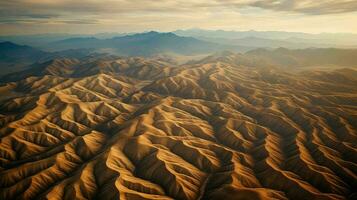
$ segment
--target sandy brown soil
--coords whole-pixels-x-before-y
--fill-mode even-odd
[[[9,83],[0,88],[1,94],[12,94],[11,98],[3,98],[0,103],[0,199],[204,199],[337,199],[356,198],[357,178],[357,77],[355,69],[346,69],[327,72],[307,71],[297,74],[288,73],[274,68],[236,66],[229,58],[203,60],[194,64],[177,67],[171,67],[162,62],[137,58],[113,60],[109,59],[84,62],[66,60],[58,60],[43,68],[40,76]]]

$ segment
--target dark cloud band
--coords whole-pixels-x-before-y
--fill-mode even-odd
[[[45,0],[41,1],[35,0],[0,0],[0,23],[8,22],[25,21],[43,22],[56,20],[65,23],[79,24],[88,23],[99,23],[92,19],[100,19],[107,18],[111,15],[127,15],[138,16],[146,14],[160,14],[165,13],[173,15],[177,14],[190,13],[211,12],[220,11],[226,9],[235,9],[238,13],[242,9],[249,7],[255,7],[267,10],[302,13],[312,15],[323,15],[340,13],[357,12],[357,0],[341,0],[337,1],[329,0],[322,0],[318,1],[314,0],[189,0],[173,0],[169,1],[161,0],[105,0],[101,1],[85,0],[80,1],[64,0]]]

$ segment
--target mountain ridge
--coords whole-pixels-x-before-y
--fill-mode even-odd
[[[199,62],[177,66],[159,60],[136,57],[94,57],[78,61],[56,60],[48,63],[43,69],[45,73],[0,85],[0,92],[4,98],[0,98],[0,199],[76,199],[80,198],[123,199],[234,199],[238,197],[257,200],[274,199],[284,200],[317,199],[339,200],[356,197],[357,175],[356,145],[357,137],[356,117],[357,109],[357,69],[345,69],[322,71],[309,69],[300,73],[294,73],[271,66],[246,66],[235,61],[241,61],[242,54],[224,52]]]
[[[191,37],[182,37],[170,32],[166,33],[161,33],[154,31],[149,32],[140,33],[107,39],[99,39],[91,37],[89,38],[77,38],[79,39],[72,38],[55,42],[51,45],[54,49],[59,50],[78,48],[91,48],[100,49],[109,48],[114,49],[116,53],[131,56],[147,56],[162,53],[174,53],[186,55],[209,53],[227,49],[240,51],[250,48],[236,45],[225,45],[204,41]]]
[[[182,67],[186,64],[203,64],[215,61],[219,61],[226,62],[232,65],[240,65],[254,67],[276,67],[290,71],[302,71],[309,67],[325,67],[329,68],[333,67],[337,69],[346,67],[357,68],[357,49],[316,48],[302,49],[293,50],[285,48],[270,49],[260,48],[243,53],[237,53],[230,51],[224,51],[199,59],[193,60],[179,64],[174,62],[174,57],[167,59],[163,59],[162,56],[154,56],[149,59],[147,59],[154,63],[163,63],[168,66]],[[1,82],[16,81],[30,76],[49,75],[57,75],[55,74],[51,74],[46,68],[54,61],[51,59],[44,62],[38,62],[29,66],[24,70],[19,70],[16,72],[8,74],[2,77],[0,75]],[[123,61],[125,63],[131,60],[133,58],[120,56],[113,56],[111,63],[98,63],[96,67],[96,59],[105,58],[105,53],[102,57],[100,53],[93,63],[93,70],[102,70],[99,66],[103,66],[105,72],[105,66],[110,66],[108,72],[113,69],[115,64],[118,64],[116,59]],[[57,73],[69,76],[81,73],[83,66],[77,65],[67,72],[63,71],[60,66],[52,66]],[[62,56],[55,58],[55,60],[59,58],[63,60],[72,59],[71,57]],[[87,64],[91,62],[84,57],[85,62],[79,61],[77,63]],[[76,56],[72,58],[76,61]],[[138,60],[143,60],[143,58],[138,58]]]

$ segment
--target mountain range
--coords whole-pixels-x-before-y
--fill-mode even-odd
[[[188,29],[186,30],[178,30],[171,32],[177,36],[192,38],[211,43],[230,46],[230,49],[236,49],[231,46],[240,46],[239,50],[258,48],[277,48],[281,47],[294,49],[315,47],[316,48],[357,48],[357,34],[347,33],[324,33],[316,34],[295,32],[273,31],[235,31],[215,30],[193,29]],[[138,33],[109,33],[87,34],[62,34],[58,33],[54,34],[21,35],[5,36],[0,36],[0,41],[8,41],[19,44],[32,46],[44,50],[55,49],[51,44],[64,40],[76,38],[78,39],[84,39],[82,42],[86,40],[95,44],[98,42],[105,46],[110,46],[111,39],[123,37],[137,34],[138,36],[147,34],[151,36],[154,31],[150,32]],[[92,39],[97,39],[100,41],[95,41]],[[63,47],[67,47],[63,43]],[[67,46],[71,46],[68,43]]]
[[[3,80],[9,81],[18,79],[29,74],[35,75],[39,73],[36,70],[59,58],[79,60],[93,58],[104,55],[125,56],[144,56],[162,60],[169,63],[181,59],[181,64],[186,62],[193,63],[198,61],[189,62],[194,56],[188,56],[203,53],[207,53],[200,56],[204,59],[221,59],[220,55],[228,54],[224,58],[230,58],[236,63],[240,63],[246,66],[273,66],[295,70],[300,70],[307,67],[334,67],[357,67],[357,49],[351,49],[322,48],[290,49],[284,48],[268,49],[260,48],[251,50],[244,53],[236,53],[233,51],[223,51],[225,46],[217,46],[212,43],[204,42],[192,38],[178,37],[173,34],[160,34],[152,32],[153,33],[139,34],[104,40],[100,40],[95,38],[73,38],[60,41],[52,44],[57,49],[68,49],[63,51],[48,52],[27,46],[6,42],[0,43],[0,48],[1,54],[0,61],[2,65],[0,74],[7,74]],[[112,46],[112,51],[102,53],[103,49],[107,49]],[[214,55],[207,57],[203,56],[211,52],[213,53],[217,51]],[[21,76],[16,72],[20,72]]]
[[[185,55],[200,54],[205,54],[225,50],[243,51],[250,48],[245,47],[219,44],[201,40],[191,37],[186,37],[178,36],[173,33],[160,33],[152,31],[151,32],[129,35],[107,39],[98,39],[94,37],[84,38],[72,38],[51,43],[49,46],[52,50],[61,50],[79,48],[108,49],[112,49],[116,53],[123,55],[136,56],[148,56],[161,53],[172,53]]]
[[[338,48],[357,48],[357,34],[351,33],[322,33],[316,34],[296,32],[272,31],[256,31],[252,30],[248,31],[235,31],[215,30],[193,29],[188,29],[186,30],[180,30],[174,31],[174,33],[181,36],[194,37],[200,39],[211,41],[214,41],[222,43],[227,43],[239,45],[244,45],[257,47],[278,48],[276,47],[295,48],[293,49],[302,48],[314,47],[317,48],[329,48],[333,47]]]
[[[297,72],[285,67],[289,62],[275,61],[280,53],[284,59],[302,59],[301,65],[331,62],[349,64],[349,61],[330,59],[331,54],[349,54],[343,50],[307,49],[305,54],[302,50],[279,49],[270,51],[259,49],[246,53],[220,52],[205,58],[177,65],[169,59],[158,57],[125,57],[108,55],[90,56],[81,59],[59,58],[33,65],[31,69],[5,76],[13,80],[0,85],[0,199],[171,199],[191,200],[204,199],[221,200],[252,199],[257,200],[276,199],[280,200],[321,199],[333,200],[356,199],[357,177],[357,71],[354,67],[322,70],[300,66],[303,70]],[[268,58],[275,63],[265,63]],[[322,59],[326,55],[326,62]]]
[[[87,49],[72,49],[60,51],[53,52],[49,52],[45,51],[25,45],[21,45],[15,44],[11,42],[0,42],[0,75],[9,73],[19,71],[35,63],[40,63],[51,60],[57,58],[71,57],[72,58],[81,58],[88,55],[93,54],[93,50]]]
[[[9,73],[17,70],[20,69],[25,66],[37,61],[44,57],[47,57],[48,55],[46,52],[33,48],[29,46],[21,45],[17,45],[13,43],[9,42],[0,42],[0,74]]]

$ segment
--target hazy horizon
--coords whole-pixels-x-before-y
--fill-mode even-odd
[[[237,30],[231,29],[209,29],[193,27],[194,28],[180,29],[176,29],[164,31],[154,29],[150,29],[135,31],[130,32],[128,31],[117,31],[95,32],[91,33],[81,32],[47,32],[29,33],[1,34],[0,32],[0,36],[23,36],[44,35],[88,35],[88,36],[104,34],[124,34],[122,35],[128,34],[126,35],[141,33],[153,32],[166,33],[174,32],[179,31],[189,31],[193,30],[210,31],[215,32],[213,31],[232,32],[278,32],[295,33],[299,33],[315,35],[326,34],[350,34],[357,35],[357,32],[307,32],[299,31],[269,30],[247,29],[235,29]]]

